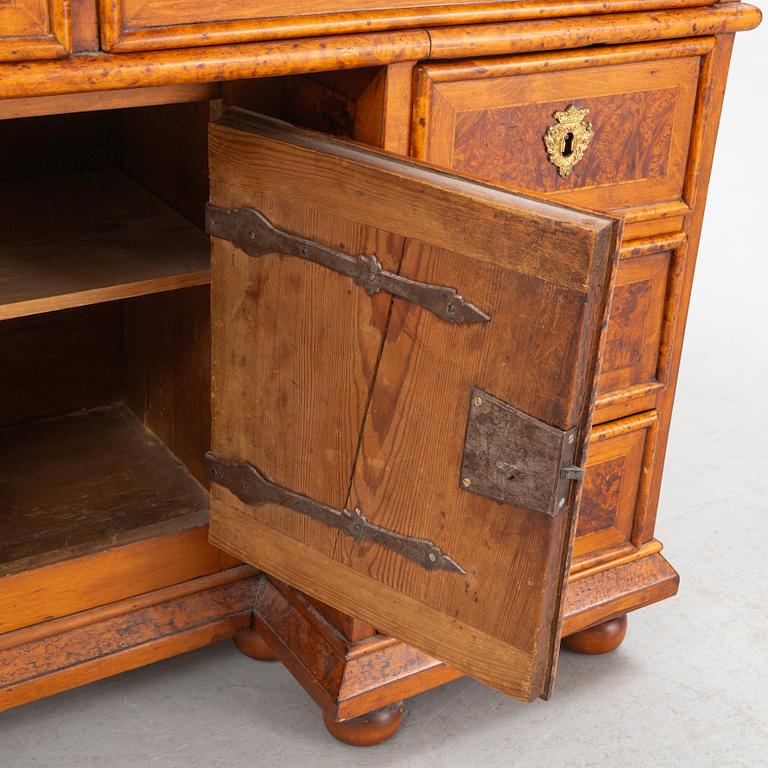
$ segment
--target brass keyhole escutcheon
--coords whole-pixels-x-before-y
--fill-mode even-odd
[[[561,177],[567,178],[575,166],[583,157],[594,135],[591,123],[584,122],[585,117],[589,114],[589,109],[570,105],[566,110],[554,112],[556,123],[548,128],[543,138],[548,155],[548,159],[556,166]]]

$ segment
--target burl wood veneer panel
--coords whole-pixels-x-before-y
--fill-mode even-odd
[[[393,8],[402,8],[414,5],[413,0],[334,0],[330,3],[311,0],[121,0],[122,14],[125,25],[130,28],[197,23],[211,23],[236,20],[307,15],[344,11],[351,12],[363,12]],[[442,0],[418,0],[418,5],[427,6],[443,5]],[[469,4],[474,0],[451,0],[456,4]]]
[[[0,430],[0,492],[4,511],[0,523],[0,576],[168,531],[204,525],[208,516],[208,495],[164,445],[123,406],[96,409]]]
[[[581,0],[578,4],[548,2],[544,0],[523,3],[504,0],[481,2],[474,0],[344,0],[323,3],[318,0],[235,0],[231,3],[224,0],[99,0],[101,36],[103,49],[116,51],[147,50],[242,42],[250,40],[268,40],[419,27],[431,24],[464,24],[482,21],[553,18],[564,15],[574,16],[697,6],[705,4],[705,0]]]
[[[120,397],[123,384],[123,362],[121,346],[115,342],[120,338],[122,324],[120,303],[114,302],[1,321],[0,326],[0,359],[3,365],[0,380],[0,427],[110,403]]]
[[[652,461],[657,417],[653,411],[595,427],[592,432],[573,555],[576,559],[608,549],[620,548],[633,549],[633,533],[635,526],[641,524],[647,505],[647,491]]]
[[[668,383],[675,325],[678,317],[686,251],[684,233],[679,233],[662,239],[650,238],[628,242],[622,247],[614,288],[605,349],[599,382],[595,422],[603,422],[655,407],[658,394]]]
[[[71,50],[70,6],[68,0],[4,0],[0,5],[0,60],[48,59],[66,56]]]
[[[622,212],[629,222],[659,216],[658,204],[666,204],[664,216],[688,211],[683,194],[701,58],[712,48],[708,41],[683,42],[624,46],[581,52],[529,55],[501,59],[424,65],[417,68],[412,152],[417,157],[471,176],[586,208]],[[594,135],[583,156],[565,179],[548,157],[543,138],[548,128],[556,123],[554,114],[572,105],[590,110],[584,121],[592,124]]]
[[[316,0],[197,0],[99,0],[100,9],[102,46],[107,50],[142,50],[184,47],[193,45],[291,37],[392,28],[398,11],[414,6],[413,0],[335,0],[331,3],[323,3]],[[442,0],[419,0],[418,5],[426,8],[443,5]],[[455,5],[469,5],[475,0],[454,0]],[[377,23],[371,18],[371,14],[380,17]]]
[[[629,262],[623,262],[615,283],[604,362],[601,372],[599,393],[609,392],[636,383],[652,381],[655,377],[668,269],[669,254],[662,252]]]

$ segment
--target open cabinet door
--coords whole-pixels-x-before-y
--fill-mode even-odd
[[[523,701],[549,693],[559,641],[559,622],[595,387],[620,222],[466,180],[411,161],[297,129],[247,112],[232,111],[210,129],[211,200],[206,219],[212,239],[213,435],[208,467],[211,479],[211,542],[269,574]]]

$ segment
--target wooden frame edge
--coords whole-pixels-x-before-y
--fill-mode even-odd
[[[566,0],[520,0],[516,2],[481,2],[417,7],[375,10],[362,12],[347,11],[268,18],[259,17],[217,22],[195,22],[157,27],[153,26],[133,27],[124,15],[123,0],[99,0],[103,49],[115,53],[188,48],[206,45],[219,45],[370,32],[484,23],[524,21],[538,19],[633,12],[651,12],[684,8],[700,8],[709,5],[708,0],[586,0],[576,6]]]
[[[518,53],[583,47],[595,44],[615,44],[703,36],[750,29],[760,24],[761,15],[758,9],[740,2],[728,2],[710,8],[551,19],[461,27],[417,28],[401,31],[305,38],[299,41],[283,40],[112,55],[100,53],[79,55],[63,62],[33,61],[21,71],[10,68],[8,63],[0,64],[0,98],[39,96],[78,92],[286,75],[371,66],[382,66],[398,62]]]
[[[128,599],[0,635],[0,662],[12,660],[21,666],[0,667],[4,681],[0,688],[0,711],[193,649],[231,636],[236,630],[249,625],[256,582],[255,570],[247,566],[239,566],[208,576],[194,579]]]
[[[71,5],[70,0],[48,0],[47,4],[50,26],[50,33],[32,36],[12,37],[0,39],[0,63],[34,60],[60,59],[71,55],[73,51],[72,24]]]

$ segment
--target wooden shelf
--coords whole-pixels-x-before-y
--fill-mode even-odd
[[[87,411],[0,430],[0,577],[155,535],[202,525],[208,520],[208,495],[182,464],[126,407],[120,405]]]
[[[204,284],[210,282],[208,237],[182,216],[119,170],[107,170],[40,178],[0,182],[0,320]]]

